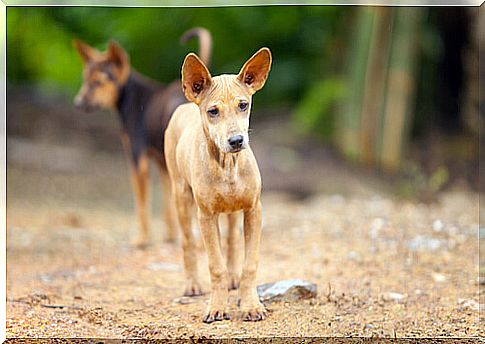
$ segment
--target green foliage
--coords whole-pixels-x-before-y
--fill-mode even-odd
[[[403,197],[410,198],[418,198],[424,201],[428,201],[433,200],[437,193],[443,189],[443,188],[449,180],[449,172],[446,166],[439,166],[434,172],[429,175],[417,163],[410,161],[404,161],[402,172],[403,173],[402,177],[397,184],[397,194]]]
[[[312,132],[341,144],[354,135],[360,124],[359,116],[361,109],[367,63],[368,38],[373,18],[371,8],[352,8],[336,6],[253,6],[255,7],[141,8],[92,7],[7,7],[7,79],[9,87],[28,84],[42,90],[64,92],[66,97],[72,98],[81,84],[82,63],[72,45],[72,38],[78,38],[103,51],[111,38],[117,41],[128,51],[134,69],[160,82],[167,83],[179,78],[182,60],[187,53],[199,49],[193,40],[183,47],[178,40],[184,32],[196,26],[206,27],[213,35],[213,56],[210,68],[212,74],[237,73],[245,61],[262,46],[270,47],[273,55],[272,71],[265,87],[255,97],[258,117],[267,114],[292,114],[296,128],[306,132]],[[431,120],[435,105],[438,76],[437,64],[441,54],[440,38],[436,29],[435,18],[429,14],[420,37],[420,48],[425,62],[419,74],[417,104],[416,128],[425,127]],[[340,108],[341,115],[335,116],[335,108]],[[353,150],[342,150],[348,155]],[[338,128],[346,130],[337,133]]]
[[[345,90],[343,80],[336,77],[332,77],[315,83],[309,88],[302,100],[295,109],[294,116],[295,123],[299,129],[305,132],[311,132],[319,134],[326,138],[331,138],[334,131],[334,117],[333,119],[334,106],[341,100]]]
[[[8,81],[20,81],[37,83],[40,87],[54,85],[60,88],[72,88],[78,86],[80,77],[79,59],[71,46],[71,38],[68,32],[59,26],[54,19],[44,14],[46,9],[22,12],[7,10],[7,52],[8,68],[7,73]]]
[[[213,74],[238,72],[245,60],[262,46],[269,46],[274,56],[272,71],[267,85],[257,97],[258,105],[278,110],[292,106],[314,81],[316,76],[323,77],[326,72],[324,61],[330,60],[329,43],[344,9],[335,7],[297,6],[260,6],[255,7],[171,8],[36,7],[9,7],[7,11],[7,36],[8,80],[10,85],[26,83],[42,87],[50,85],[63,89],[69,96],[73,96],[81,82],[81,61],[73,49],[71,42],[73,38],[79,38],[101,50],[105,49],[109,39],[116,39],[128,52],[133,66],[140,72],[162,82],[169,82],[180,77],[181,64],[185,55],[190,51],[197,51],[197,42],[189,42],[186,47],[180,45],[179,38],[187,30],[196,26],[203,26],[213,34],[213,57],[210,69]]]

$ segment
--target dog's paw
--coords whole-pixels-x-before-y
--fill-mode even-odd
[[[191,297],[203,295],[203,293],[202,289],[199,284],[200,283],[194,282],[190,282],[186,287],[184,292],[184,296],[188,296]]]
[[[169,244],[176,244],[177,242],[177,237],[173,237],[167,236],[162,240],[166,243]]]
[[[230,316],[224,311],[219,310],[215,310],[209,309],[206,313],[203,318],[203,322],[206,323],[211,323],[215,321],[230,320]]]
[[[132,244],[135,248],[140,249],[145,249],[149,246],[149,242],[148,237],[144,236],[138,236],[134,241],[133,239]]]
[[[267,316],[267,311],[264,306],[264,305],[260,303],[255,307],[247,308],[245,307],[242,309],[241,318],[244,321],[257,321],[264,320]]]
[[[174,244],[177,243],[177,233],[176,231],[174,232],[170,230],[167,230],[164,237],[163,241],[166,243]]]

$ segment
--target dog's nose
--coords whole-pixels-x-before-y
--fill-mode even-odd
[[[244,138],[242,135],[237,135],[233,136],[228,139],[229,146],[233,149],[239,149],[241,148],[243,144]]]

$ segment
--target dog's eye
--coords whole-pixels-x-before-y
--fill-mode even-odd
[[[95,80],[92,82],[92,86],[94,87],[98,87],[101,86],[102,82],[99,80]]]
[[[217,117],[219,113],[219,110],[218,109],[214,107],[215,108],[211,108],[206,112],[208,113],[210,117]]]
[[[243,101],[239,103],[238,107],[241,112],[246,111],[248,107],[249,104],[246,102]]]

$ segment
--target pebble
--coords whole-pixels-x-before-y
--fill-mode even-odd
[[[347,259],[353,261],[359,261],[360,259],[360,254],[358,252],[354,251],[350,251],[347,255]]]
[[[438,219],[433,222],[433,230],[436,232],[440,232],[444,229],[444,225],[442,221]]]
[[[442,248],[447,246],[446,241],[442,239],[438,239],[421,235],[417,235],[406,243],[407,248],[412,251],[435,251]]]
[[[149,269],[153,271],[180,271],[181,269],[179,265],[177,264],[166,262],[158,262],[154,263],[151,263],[146,266]]]
[[[370,234],[371,239],[375,240],[379,237],[380,231],[384,228],[385,224],[385,220],[381,218],[376,218],[372,221],[371,225],[369,234]]]
[[[446,281],[446,276],[440,273],[432,272],[431,277],[432,275],[433,280],[438,283],[442,283]]]
[[[291,280],[285,280],[261,285],[256,288],[259,296],[262,301],[279,301],[290,302],[307,299],[311,299],[317,297],[317,285],[310,282],[298,279]]]
[[[382,295],[382,297],[384,301],[388,301],[401,302],[405,300],[406,296],[402,294],[394,292],[387,292]]]
[[[176,304],[184,304],[182,305],[194,303],[197,301],[193,298],[189,297],[179,297],[181,298],[177,298],[173,299],[173,303]]]
[[[458,298],[458,303],[460,310],[466,310],[479,311],[479,304],[477,301],[470,299],[466,299],[460,298],[459,300]]]

